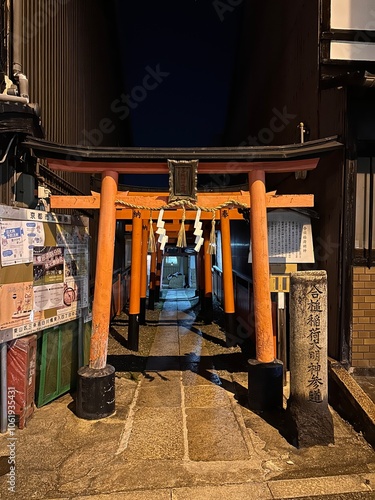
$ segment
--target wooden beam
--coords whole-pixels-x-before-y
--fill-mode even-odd
[[[183,210],[174,210],[172,211],[165,211],[163,220],[166,222],[169,221],[181,221]],[[131,209],[122,209],[116,211],[116,220],[130,220],[132,211]],[[243,220],[243,216],[236,210],[229,210],[231,220]],[[202,212],[200,219],[203,220],[212,220],[212,212]],[[186,220],[194,220],[196,216],[196,211],[186,211]],[[140,212],[142,218],[150,217],[150,210],[141,210]],[[158,211],[153,211],[152,215],[154,222],[158,217]],[[219,220],[220,216],[220,212],[218,209],[215,213],[216,220]]]
[[[100,205],[100,194],[96,193],[90,196],[63,196],[51,195],[51,209],[99,209]],[[314,207],[314,195],[279,195],[272,193],[266,193],[266,204],[267,208],[287,208],[310,207]],[[244,191],[236,194],[230,193],[230,195],[213,193],[198,194],[197,199],[197,206],[209,208],[214,208],[224,203],[231,201],[238,202],[251,207],[250,194]],[[154,196],[129,196],[118,191],[116,199],[132,205],[142,206],[156,208],[155,213],[159,209],[167,204],[168,197]],[[130,210],[128,208],[119,204],[115,207],[119,210]],[[166,210],[166,215],[175,212],[182,212],[182,210]],[[192,218],[195,219],[195,211],[191,210]]]
[[[168,166],[166,161],[152,163],[143,161],[137,162],[132,161],[122,162],[111,162],[91,161],[80,158],[76,160],[48,159],[48,166],[53,170],[84,173],[90,174],[95,173],[101,173],[108,170],[116,171],[121,174],[169,174]],[[255,170],[259,170],[269,173],[283,173],[315,169],[320,158],[309,158],[307,159],[256,162],[242,161],[231,161],[209,162],[201,160],[198,167],[198,174],[216,174],[221,173],[228,174],[247,173]]]

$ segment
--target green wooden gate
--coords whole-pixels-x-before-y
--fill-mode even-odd
[[[79,319],[66,323],[43,331],[41,336],[38,341],[38,360],[37,383],[37,406],[40,407],[55,399],[59,396],[67,392],[75,389],[78,366],[78,339],[79,323]],[[85,323],[83,326],[83,361],[86,365],[88,361],[88,355],[89,341],[91,330],[91,323]]]

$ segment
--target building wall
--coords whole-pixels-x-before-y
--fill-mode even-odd
[[[352,341],[352,367],[359,369],[375,367],[375,268],[357,267],[353,267],[353,318]]]
[[[302,121],[308,125],[311,139],[318,139],[319,40],[319,2],[315,0],[264,0],[261,2],[248,0],[244,5],[244,13],[243,30],[239,52],[237,67],[227,125],[226,144],[236,146],[242,143],[249,145],[278,145],[299,142],[298,124]],[[284,114],[284,123],[277,117]]]

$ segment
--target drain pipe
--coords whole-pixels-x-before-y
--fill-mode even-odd
[[[12,2],[12,39],[11,43],[12,49],[12,63],[13,79],[18,85],[18,90],[19,96],[10,95],[6,95],[6,97],[0,97],[0,100],[8,100],[14,102],[20,102],[25,104],[29,104],[29,85],[27,77],[23,72],[22,63],[22,50],[23,28],[23,0],[16,0]]]
[[[22,49],[23,15],[23,0],[13,0],[12,5],[12,39],[11,43],[12,49],[12,65],[13,75],[15,75],[22,72]]]
[[[16,102],[24,104],[28,104],[29,103],[29,99],[24,97],[17,96],[4,94],[0,94],[0,101],[11,102]]]
[[[7,386],[7,343],[5,342],[0,344],[0,370],[1,386],[0,417],[0,432],[4,434],[7,430],[8,411],[7,400],[8,389]]]

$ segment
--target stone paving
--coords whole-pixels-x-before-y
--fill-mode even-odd
[[[8,434],[0,435],[0,498],[26,499],[165,500],[253,500],[291,498],[363,499],[375,498],[375,457],[372,447],[334,412],[335,445],[297,449],[283,436],[285,413],[253,413],[246,405],[247,373],[214,366],[210,339],[191,311],[191,304],[184,291],[170,290],[162,310],[145,372],[136,380],[125,378],[118,374],[116,380],[116,415],[97,421],[79,420],[74,413],[74,401],[69,394],[37,410],[25,429],[16,433],[16,492],[8,491]]]

